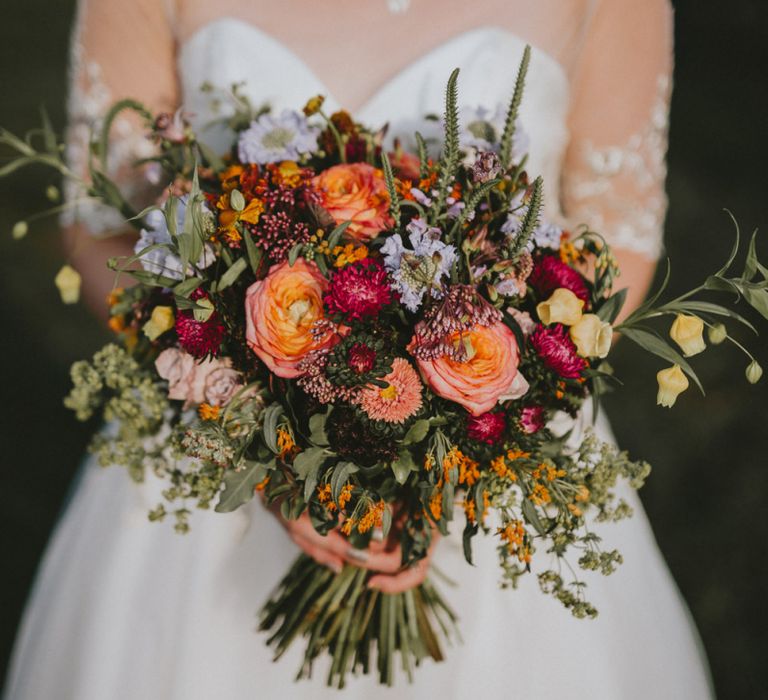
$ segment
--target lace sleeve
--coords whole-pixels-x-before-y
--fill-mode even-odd
[[[99,128],[113,101],[128,97],[136,99],[154,111],[170,111],[175,107],[177,90],[174,66],[175,45],[168,16],[160,0],[135,0],[127,3],[120,0],[80,0],[72,35],[66,154],[71,170],[84,176],[88,172],[89,142],[92,133]],[[136,116],[126,112],[117,117],[111,129],[110,155],[107,175],[116,181],[131,203],[140,209],[148,204],[158,189],[150,171],[135,169],[133,163],[154,154],[155,145],[147,138],[145,127]],[[102,235],[125,225],[119,213],[91,198],[85,197],[76,185],[67,183],[66,195],[71,206],[61,218],[62,225],[83,224],[93,235]]]
[[[663,227],[667,204],[665,189],[668,114],[671,85],[672,55],[672,12],[667,0],[603,0],[596,13],[585,44],[575,83],[575,94],[570,121],[571,139],[563,173],[563,210],[572,224],[586,223],[599,232],[615,247],[643,254],[650,259],[658,259],[662,249]]]

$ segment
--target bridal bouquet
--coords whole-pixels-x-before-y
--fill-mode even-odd
[[[613,493],[619,478],[638,488],[650,470],[588,432],[575,441],[553,427],[555,417],[575,417],[584,403],[618,382],[606,360],[617,333],[661,358],[658,402],[669,407],[697,376],[686,358],[705,350],[704,328],[712,345],[732,338],[719,318],[750,325],[728,306],[700,299],[706,291],[733,293],[768,318],[768,270],[757,261],[753,238],[741,276],[728,276],[739,242],[725,267],[692,292],[662,302],[663,289],[618,324],[626,290],[614,288],[619,272],[606,240],[585,226],[570,232],[542,219],[543,182],[527,175],[518,115],[528,62],[526,51],[503,125],[483,119],[459,124],[456,70],[447,83],[443,138],[437,149],[416,133],[414,152],[384,149],[385,129],[373,131],[342,112],[326,115],[321,97],[312,98],[301,112],[254,110],[244,99],[230,122],[236,140],[223,160],[197,139],[180,114],[153,116],[132,100],[116,104],[93,141],[88,192],[120,210],[140,231],[133,258],[109,261],[110,267],[136,283],[110,293],[110,324],[118,340],[72,368],[73,388],[65,403],[83,420],[97,414],[110,424],[92,443],[102,463],[124,465],[138,482],[151,470],[168,484],[151,520],[172,517],[181,533],[189,527],[190,505],[229,512],[258,497],[290,520],[307,513],[318,533],[340,530],[354,547],[366,548],[374,537],[401,546],[403,568],[425,558],[434,535],[462,526],[465,557],[471,563],[473,538],[481,533],[496,540],[503,587],[535,570],[541,587],[579,618],[597,614],[578,578],[564,579],[558,562],[573,556],[579,568],[610,574],[622,560],[619,551],[603,549],[588,523],[626,518],[631,509]],[[442,659],[442,641],[455,635],[456,617],[430,579],[403,594],[389,595],[368,586],[369,571],[349,565],[338,574],[301,554],[262,610],[261,624],[278,656],[300,638],[306,650],[299,676],[308,676],[317,657],[330,654],[328,683],[342,687],[349,673],[375,669],[382,683],[392,684],[396,655],[408,677],[424,658]],[[159,205],[134,213],[104,170],[112,120],[125,108],[139,113],[161,154],[139,165],[162,170],[171,185]],[[0,137],[31,161],[48,162],[70,177],[54,139],[42,150],[3,131]],[[79,275],[67,265],[56,280],[64,295],[74,299]],[[672,319],[668,336],[654,330],[652,319]],[[746,377],[757,382],[762,369],[752,359]]]

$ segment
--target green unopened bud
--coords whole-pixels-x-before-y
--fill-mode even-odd
[[[51,202],[55,202],[59,201],[60,196],[60,192],[58,188],[53,185],[49,185],[46,190],[46,196]]]
[[[721,344],[728,336],[727,330],[724,324],[720,323],[717,323],[708,328],[708,338],[710,343],[714,345]]]
[[[193,317],[197,322],[204,323],[208,321],[214,312],[214,306],[210,299],[204,298],[196,300],[196,306],[193,310]]]
[[[28,225],[26,221],[18,221],[13,227],[12,231],[12,235],[14,239],[18,240],[24,237],[28,232]]]
[[[246,203],[243,194],[239,190],[233,189],[230,193],[230,205],[233,210],[238,212],[242,211],[245,207]]]
[[[755,384],[762,378],[763,370],[759,363],[755,360],[753,360],[746,369],[745,374],[747,379],[750,384]]]

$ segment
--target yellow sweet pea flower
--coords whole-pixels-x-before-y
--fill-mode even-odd
[[[79,302],[81,283],[81,276],[75,269],[68,265],[64,265],[59,271],[54,279],[54,282],[58,289],[63,303],[68,304],[73,304]]]
[[[703,337],[704,325],[703,321],[699,317],[682,314],[678,314],[670,329],[670,336],[680,347],[686,357],[692,356],[704,351],[707,348]]]
[[[591,357],[603,358],[607,356],[611,346],[613,330],[611,324],[604,322],[595,314],[584,314],[570,329],[570,336],[575,345],[579,355],[586,358]]]
[[[679,365],[676,364],[671,367],[658,372],[657,375],[658,386],[657,405],[668,407],[672,407],[676,401],[677,397],[689,387],[689,382]]]
[[[565,325],[570,326],[576,323],[581,319],[584,302],[580,299],[571,291],[565,288],[558,288],[552,294],[549,299],[538,304],[536,308],[537,313],[543,324],[548,325],[552,323],[561,323]]]
[[[144,324],[143,329],[144,333],[150,341],[154,341],[161,335],[174,327],[175,321],[172,307],[168,306],[156,306],[153,310],[150,319]]]
[[[727,329],[725,325],[721,323],[717,323],[708,328],[708,336],[709,342],[713,345],[718,345],[725,341],[728,335]]]

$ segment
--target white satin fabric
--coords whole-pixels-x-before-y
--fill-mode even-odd
[[[23,621],[6,690],[7,700],[177,700],[307,698],[482,698],[694,699],[711,697],[707,668],[685,606],[659,552],[639,501],[633,493],[624,494],[635,508],[635,517],[620,524],[597,527],[608,548],[619,547],[626,561],[613,576],[586,575],[589,597],[601,611],[597,620],[575,620],[556,601],[541,594],[532,575],[515,591],[499,590],[494,537],[475,539],[476,567],[465,564],[458,534],[439,542],[434,564],[458,585],[441,587],[459,616],[464,643],[448,649],[444,664],[424,663],[411,686],[400,676],[395,691],[377,686],[374,677],[353,679],[344,692],[326,690],[321,667],[312,682],[293,683],[300,657],[299,644],[275,665],[263,636],[255,631],[255,613],[298,552],[274,518],[257,501],[231,515],[195,511],[189,535],[174,535],[169,524],[149,524],[145,512],[157,503],[161,486],[152,479],[139,488],[118,468],[101,469],[89,458],[77,490],[49,545]],[[421,58],[389,82],[355,116],[371,125],[390,122],[390,133],[408,136],[425,112],[441,113],[445,81],[454,65],[461,66],[460,104],[493,106],[508,99],[524,43],[510,32],[489,27],[464,33]],[[223,88],[241,80],[254,103],[270,102],[276,109],[300,107],[310,95],[328,92],[309,67],[279,43],[242,20],[223,19],[202,27],[180,47],[179,70],[186,106],[200,126],[211,118],[208,102],[197,91],[204,80]],[[553,57],[534,49],[522,116],[531,141],[530,172],[544,174],[548,215],[559,216],[557,185],[567,134],[568,77]],[[533,571],[547,568],[536,556]],[[597,422],[602,435],[609,436],[607,425]]]

